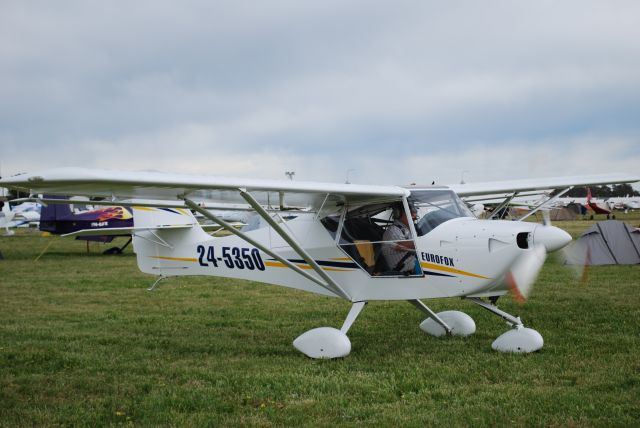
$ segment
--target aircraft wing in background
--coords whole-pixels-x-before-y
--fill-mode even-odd
[[[493,202],[497,199],[503,200],[494,209],[492,215],[488,218],[493,218],[497,215],[501,215],[502,210],[509,206],[517,196],[526,196],[543,195],[520,220],[524,219],[542,209],[546,210],[560,197],[575,187],[582,186],[607,185],[613,184],[632,183],[640,181],[640,177],[629,174],[606,174],[602,175],[574,176],[566,177],[541,178],[477,183],[456,184],[448,186],[468,203],[482,206],[483,203]],[[555,196],[551,196],[551,192],[560,190]]]
[[[640,176],[627,174],[606,174],[602,175],[593,175],[529,179],[457,184],[448,185],[462,198],[468,197],[503,194],[511,194],[515,192],[519,194],[527,193],[530,194],[540,193],[545,191],[583,186],[605,185],[614,184],[631,183],[640,181]]]

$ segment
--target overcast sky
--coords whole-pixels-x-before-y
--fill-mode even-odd
[[[266,178],[285,178],[284,171],[295,171],[298,180],[345,181],[382,184],[425,183],[471,181],[612,172],[640,173],[640,1],[450,1],[191,1],[54,1],[4,0],[0,4],[0,166],[2,175],[62,166],[75,166],[198,173]]]

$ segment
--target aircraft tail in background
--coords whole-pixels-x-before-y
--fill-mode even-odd
[[[587,193],[586,204],[588,208],[592,210],[595,214],[606,214],[607,216],[611,213],[611,209],[598,203],[595,201],[593,199],[591,191],[589,187],[587,187]]]
[[[69,218],[72,214],[71,208],[69,204],[48,204],[41,207],[41,215],[39,227],[40,231],[45,231],[56,234],[58,229],[57,221]],[[50,199],[67,199],[63,197],[45,195],[45,198]]]

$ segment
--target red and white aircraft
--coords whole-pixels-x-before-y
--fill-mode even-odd
[[[409,187],[264,180],[142,172],[131,172],[65,168],[1,179],[0,185],[37,194],[107,197],[109,205],[131,206],[134,210],[133,245],[141,271],[163,278],[185,275],[205,275],[245,279],[289,287],[348,300],[352,306],[341,328],[321,327],[303,333],[293,343],[298,350],[312,358],[334,358],[348,355],[352,347],[347,332],[368,301],[399,300],[410,302],[427,315],[420,328],[432,335],[471,335],[476,329],[473,319],[461,311],[447,311],[435,314],[422,299],[461,297],[490,311],[514,327],[493,341],[493,349],[508,352],[533,352],[543,347],[543,338],[537,331],[525,327],[520,319],[501,310],[495,304],[497,299],[511,290],[521,300],[526,297],[549,252],[558,250],[570,242],[571,237],[559,228],[522,221],[478,220],[460,198],[505,193],[505,204],[522,192],[561,189],[559,197],[574,186],[598,185],[639,181],[637,176],[619,175],[554,178],[441,186]],[[239,204],[260,216],[263,223],[252,230],[240,230],[201,206],[203,202],[212,208],[217,204]],[[213,237],[203,231],[189,209],[201,214],[231,232],[227,237]],[[385,231],[404,217],[408,231],[405,239],[389,238]],[[391,263],[388,258],[389,249],[404,250],[403,263]],[[551,199],[530,211],[529,215],[543,207]],[[139,200],[156,200],[152,205]]]

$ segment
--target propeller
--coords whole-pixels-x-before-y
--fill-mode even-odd
[[[579,279],[582,284],[586,284],[588,277],[588,267],[590,264],[590,249],[574,242],[569,245],[563,246],[557,254],[557,257],[561,263],[570,268],[573,272],[576,278]],[[543,225],[547,226],[551,226],[549,210],[543,210]]]
[[[545,261],[547,252],[544,245],[540,244],[534,246],[528,251],[523,253],[514,261],[506,275],[505,280],[508,286],[513,293],[515,300],[520,303],[524,303],[529,294],[536,279]]]
[[[528,251],[522,253],[511,265],[505,276],[505,282],[514,295],[514,299],[519,303],[524,303],[531,291],[534,283],[546,259],[547,253],[559,250],[557,254],[563,264],[573,270],[576,277],[585,285],[588,277],[588,267],[590,263],[590,249],[586,246],[575,243],[568,245],[572,240],[570,235],[557,227],[551,226],[550,211],[546,209],[541,209],[543,221],[534,231]]]
[[[562,249],[559,255],[561,262],[572,270],[576,278],[580,280],[581,284],[586,284],[588,277],[588,266],[591,264],[590,259],[590,249],[587,245],[582,245],[578,242],[574,242],[574,243]]]
[[[552,226],[547,211],[542,225],[538,225],[534,230],[529,240],[529,249],[523,252],[514,261],[507,272],[505,277],[505,281],[507,285],[513,293],[516,301],[522,304],[526,300],[539,273],[546,259],[547,252],[551,252],[559,250],[565,247],[572,239],[570,235],[562,229]]]

